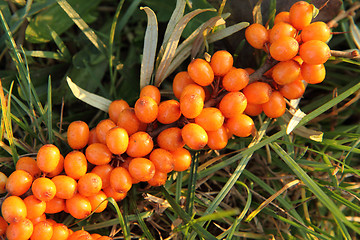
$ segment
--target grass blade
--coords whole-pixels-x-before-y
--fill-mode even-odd
[[[199,152],[196,152],[193,157],[193,159],[191,163],[190,171],[189,175],[190,175],[188,183],[188,191],[186,205],[186,211],[191,217],[193,214],[194,205],[195,197],[196,183],[197,177],[197,172],[199,157]]]
[[[49,75],[48,84],[48,90],[47,97],[48,95],[47,102],[47,125],[48,137],[48,141],[49,143],[53,143],[54,141],[53,135],[52,122],[52,91],[51,78]]]

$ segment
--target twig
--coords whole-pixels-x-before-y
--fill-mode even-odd
[[[339,21],[353,14],[356,10],[360,8],[360,2],[356,2],[351,8],[346,11],[341,11],[334,19],[330,20],[327,24],[330,28],[336,27],[337,26]]]
[[[265,73],[273,67],[279,62],[272,58],[268,58],[265,63],[264,65],[263,65],[259,68],[253,73],[250,75],[250,79],[249,84],[251,83],[259,80],[262,79],[264,73]]]
[[[344,51],[330,50],[331,56],[338,57],[347,58],[351,58],[349,59],[360,57],[360,55],[358,51],[357,50],[349,51]]]

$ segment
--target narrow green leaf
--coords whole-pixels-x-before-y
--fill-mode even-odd
[[[52,38],[59,49],[61,54],[64,59],[69,60],[70,60],[71,56],[71,55],[68,49],[65,44],[56,32],[49,26],[48,27],[48,28]]]
[[[60,61],[66,61],[69,59],[65,59],[61,54],[55,52],[45,51],[30,50],[26,50],[25,52],[26,56],[36,57],[41,58],[50,59],[54,59]]]
[[[111,198],[107,198],[107,199],[114,207],[118,216],[118,224],[119,222],[122,229],[124,237],[124,239],[129,240],[131,240],[131,237],[130,232],[127,231],[127,228],[125,224],[124,218],[121,212],[117,203],[114,199],[110,197]]]
[[[145,85],[149,85],[154,68],[155,58],[157,46],[158,34],[158,24],[157,19],[155,14],[150,8],[146,7],[142,7],[141,10],[144,10],[146,12],[148,19],[144,42],[142,61],[141,65],[140,82],[140,88],[147,86]]]
[[[48,88],[47,97],[48,95],[47,102],[47,125],[48,137],[48,141],[49,143],[53,143],[54,141],[53,135],[52,122],[52,91],[51,78],[49,75],[48,82]]]
[[[191,166],[189,175],[190,175],[188,183],[188,191],[186,205],[186,211],[190,216],[193,215],[193,211],[194,207],[195,196],[197,176],[197,172],[199,157],[200,152],[196,152],[192,158]]]

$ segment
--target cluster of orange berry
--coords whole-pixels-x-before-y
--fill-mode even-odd
[[[266,29],[263,25],[256,23],[252,24],[246,29],[245,34],[246,39],[250,45],[257,49],[262,49],[269,53],[271,57],[279,62],[272,68],[265,75],[273,79],[276,91],[269,91],[269,103],[259,102],[253,104],[262,104],[264,112],[267,116],[275,118],[281,116],[285,110],[285,103],[283,97],[290,99],[295,99],[301,97],[305,90],[304,82],[311,84],[321,83],[325,78],[326,71],[323,64],[328,60],[331,55],[329,47],[326,42],[330,39],[331,31],[327,24],[320,21],[316,22],[312,22],[313,18],[314,6],[304,1],[299,1],[292,5],[289,12],[281,12],[276,15],[274,21],[274,26],[270,29]],[[255,83],[264,85],[267,83]],[[270,85],[266,87],[270,90]]]

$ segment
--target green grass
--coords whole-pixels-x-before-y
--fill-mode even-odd
[[[74,230],[84,229],[90,232],[112,236],[116,239],[215,239],[357,239],[360,235],[359,212],[360,143],[359,106],[360,87],[359,62],[355,59],[334,58],[326,63],[327,75],[323,84],[308,86],[299,106],[305,114],[291,134],[286,134],[289,118],[269,119],[264,115],[254,118],[257,130],[256,136],[245,138],[231,138],[226,148],[220,151],[192,151],[193,163],[187,171],[169,174],[168,182],[162,187],[150,188],[144,183],[134,185],[124,200],[116,202],[111,199],[105,213],[95,213],[80,222],[64,212],[50,216]],[[189,1],[163,0],[110,1],[106,0],[88,1],[45,0],[41,1],[27,1],[25,5],[17,5],[12,1],[0,2],[1,37],[0,72],[1,83],[0,168],[7,175],[14,171],[16,162],[22,156],[36,157],[36,152],[43,144],[52,143],[58,146],[64,156],[71,150],[66,141],[66,128],[71,121],[84,120],[93,128],[101,120],[108,117],[106,109],[111,100],[124,99],[132,106],[138,97],[140,86],[151,83],[159,86],[164,96],[169,96],[172,80],[176,73],[185,69],[192,55],[202,56],[205,51],[211,54],[218,49],[226,48],[231,35],[244,29],[249,23],[232,23],[227,11],[231,11],[230,2],[197,0]],[[333,31],[346,33],[333,36],[329,44],[332,49],[341,50],[353,49],[360,45],[358,35],[358,18],[353,16],[353,21],[345,17]],[[246,54],[246,43],[240,35],[232,53],[237,55]],[[219,19],[220,13],[226,23],[226,29],[222,24],[198,38],[200,30],[212,25]],[[273,17],[276,1],[272,1],[268,15]],[[237,67],[248,67],[248,62],[237,62]],[[264,59],[264,54],[256,51],[256,59]],[[347,1],[342,7],[345,11],[351,7]],[[322,135],[322,140],[311,138],[314,134]],[[78,95],[72,93],[73,89],[80,90]],[[67,78],[74,83],[70,89]],[[257,19],[268,20],[257,14]]]

